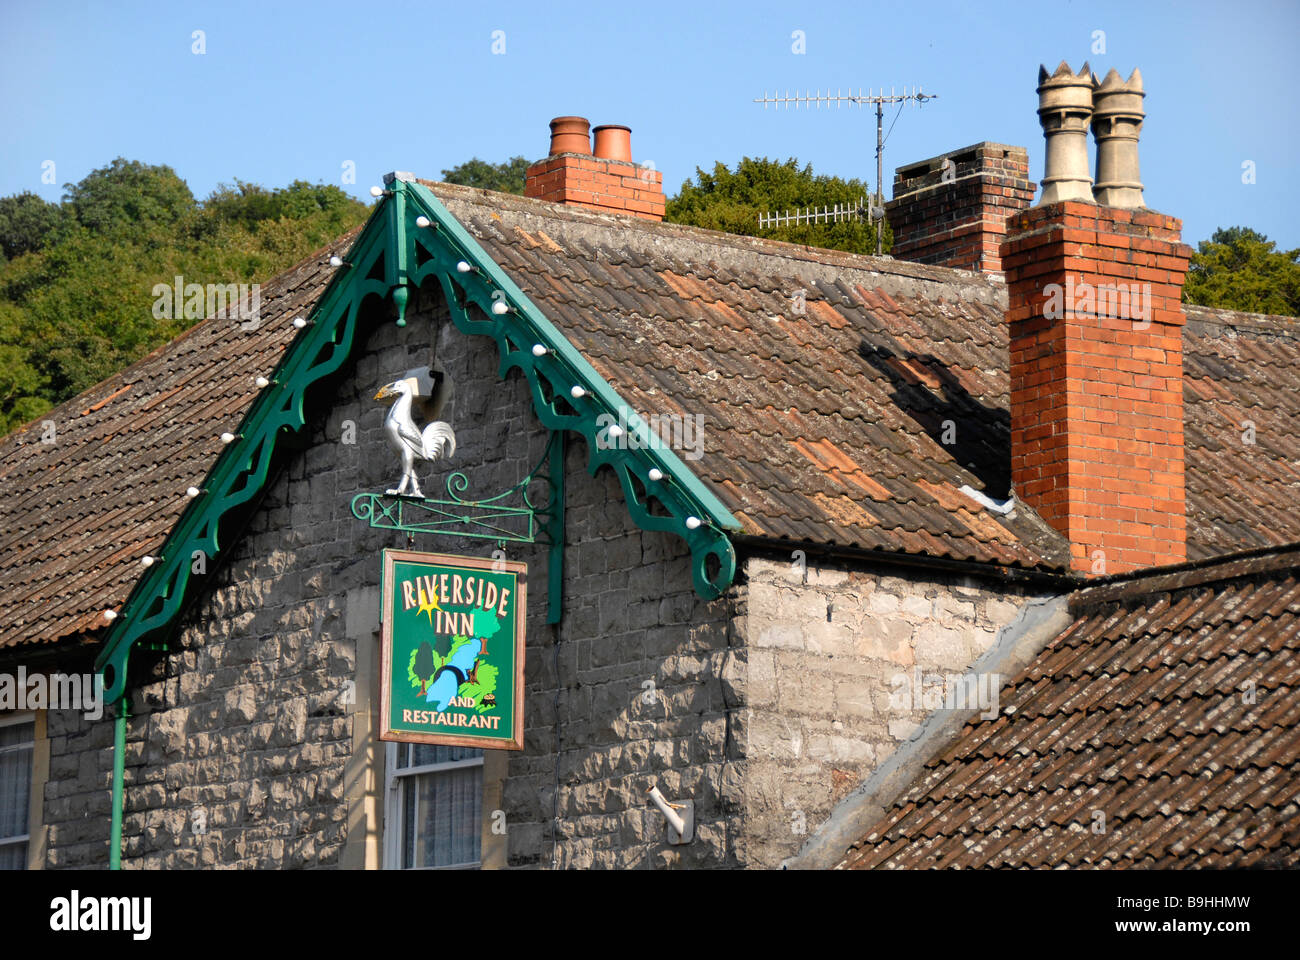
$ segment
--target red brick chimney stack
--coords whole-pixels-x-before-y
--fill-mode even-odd
[[[1137,180],[1137,131],[1140,127],[1141,76],[1101,83],[1084,68],[1076,75],[1063,63],[1053,76],[1040,71],[1040,117],[1049,144],[1043,185],[1048,201],[1012,218],[1000,253],[1007,281],[1011,384],[1012,478],[1014,492],[1071,541],[1073,569],[1094,574],[1109,574],[1186,560],[1181,293],[1191,249],[1180,242],[1181,221],[1140,207],[1142,185]],[[1101,167],[1109,177],[1097,190],[1110,204],[1096,204],[1088,172],[1086,130],[1095,108],[1105,117]]]
[[[596,151],[592,154],[588,120],[580,117],[559,117],[551,121],[552,138],[549,156],[529,167],[526,173],[525,196],[533,198],[655,220],[663,220],[665,204],[661,172],[632,162],[629,127],[617,125],[595,127]]]
[[[1034,197],[1034,186],[1028,177],[1028,157],[1025,148],[983,142],[896,169],[892,200],[886,204],[886,213],[894,238],[893,255],[899,259],[1001,275],[999,247],[1006,231],[1006,218],[1028,208]]]

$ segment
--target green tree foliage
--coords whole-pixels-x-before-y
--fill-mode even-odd
[[[8,432],[106,378],[183,332],[195,322],[176,312],[174,319],[155,319],[153,287],[181,275],[187,283],[263,283],[366,219],[370,208],[333,186],[298,181],[274,191],[242,182],[220,186],[203,204],[195,201],[187,185],[170,168],[119,159],[66,188],[62,205],[47,204],[29,194],[0,199],[0,243],[13,246],[13,257],[0,264],[0,434]]]
[[[437,669],[434,663],[434,650],[428,642],[422,642],[416,650],[412,668],[415,676],[419,681],[419,694],[422,696],[426,694],[428,681],[432,678]]]
[[[449,169],[442,170],[443,180],[449,183],[520,195],[524,195],[526,170],[530,164],[523,156],[516,156],[504,162],[495,164],[475,158]]]
[[[716,163],[711,174],[697,167],[695,180],[684,182],[678,194],[667,201],[665,220],[749,236],[761,236],[789,242],[874,255],[876,246],[874,225],[861,219],[833,224],[808,224],[759,229],[759,214],[782,213],[811,206],[819,207],[858,202],[870,192],[861,181],[814,174],[811,163],[800,168],[797,160],[778,161],[744,157],[733,172],[723,163]],[[886,252],[892,247],[892,237],[885,223],[884,248]]]
[[[33,193],[25,192],[14,196],[0,198],[0,262],[27,253],[42,249],[58,232],[65,220],[64,209],[57,204],[49,203]]]
[[[286,219],[298,221],[307,220],[321,214],[331,219],[344,218],[357,202],[337,186],[295,181],[287,187],[269,191],[258,185],[236,180],[234,186],[221,184],[204,203],[204,210],[212,224],[231,223],[255,231],[262,222]]]
[[[77,184],[65,184],[64,204],[80,225],[97,235],[124,231],[147,233],[151,228],[191,222],[198,212],[198,205],[186,183],[168,165],[152,166],[118,157],[108,166],[94,171]]]
[[[1217,229],[1209,241],[1202,241],[1191,258],[1184,288],[1184,302],[1251,312],[1295,316],[1300,315],[1300,250],[1278,251],[1275,243],[1256,231],[1243,227]]]

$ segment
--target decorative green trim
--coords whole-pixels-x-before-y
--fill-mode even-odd
[[[430,258],[411,274],[416,287],[432,275],[441,281],[454,324],[464,333],[491,335],[498,345],[502,378],[513,366],[520,369],[532,389],[535,411],[547,428],[582,433],[590,450],[589,473],[594,475],[601,466],[609,465],[618,476],[634,521],[644,529],[675,533],[685,539],[691,550],[694,585],[702,597],[717,598],[735,576],[735,554],[726,530],[740,530],[740,523],[671,449],[658,442],[642,419],[501,269],[425,185],[420,183],[395,181],[394,188],[406,191],[409,212],[429,218],[431,226],[415,231],[415,241]],[[614,447],[598,441],[610,423],[624,424],[637,441]],[[711,577],[707,571],[711,557],[719,567]],[[532,352],[534,343],[547,348],[540,357]],[[503,314],[493,311],[498,301],[506,306]],[[456,269],[462,260],[471,268],[467,272]],[[657,481],[649,479],[652,468],[661,475]],[[572,387],[581,387],[581,395],[573,396]],[[478,307],[478,317],[470,313],[470,306]],[[699,521],[692,529],[688,517]]]
[[[276,447],[285,435],[300,433],[306,425],[305,394],[313,385],[338,372],[355,349],[360,309],[367,296],[392,297],[402,326],[410,289],[435,276],[444,291],[453,322],[463,333],[492,336],[501,354],[500,376],[517,366],[529,381],[538,418],[552,431],[573,430],[583,435],[590,451],[589,473],[610,465],[620,480],[632,518],[643,529],[675,533],[685,539],[691,551],[694,585],[708,600],[719,596],[735,576],[735,553],[726,530],[739,530],[740,523],[673,451],[657,443],[644,422],[526,296],[427,188],[404,173],[385,177],[388,190],[308,318],[308,324],[286,349],[268,387],[255,398],[235,438],[216,460],[196,497],[183,513],[152,566],[144,573],[109,629],[95,668],[105,672],[105,702],[115,703],[125,692],[127,655],[135,644],[161,650],[192,586],[192,559],[198,550],[213,565],[224,548],[231,512],[248,507],[266,485]],[[600,444],[602,421],[625,424],[638,441],[623,447]],[[560,507],[555,542],[562,544],[563,446],[559,445],[556,496]],[[558,619],[560,603],[553,583],[551,616]],[[429,258],[418,268],[417,244]],[[531,350],[535,343],[547,348],[539,358]],[[710,577],[708,568],[711,558],[719,569]],[[416,222],[421,216],[430,220],[426,228]],[[557,572],[552,552],[552,581]]]
[[[190,584],[196,552],[201,552],[208,567],[214,563],[226,545],[221,526],[227,514],[253,500],[267,482],[276,445],[286,434],[299,432],[305,427],[304,398],[309,387],[338,371],[353,350],[360,307],[367,296],[384,297],[388,292],[383,282],[364,279],[385,252],[385,231],[373,228],[385,215],[381,204],[348,254],[347,266],[341,267],[308,318],[308,323],[287,348],[271,379],[273,386],[256,396],[233,442],[218,457],[196,497],[182,515],[153,564],[138,582],[109,630],[95,667],[105,673],[105,699],[113,704],[125,691],[127,654],[137,642],[156,649],[165,646],[166,634],[180,611]]]

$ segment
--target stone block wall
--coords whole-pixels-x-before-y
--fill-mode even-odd
[[[112,721],[106,717],[94,722],[87,720],[83,713],[70,710],[52,710],[45,713],[49,753],[49,765],[42,806],[42,818],[45,829],[45,868],[87,868],[107,865],[107,846],[110,814],[109,791],[111,783],[113,732]]]
[[[521,480],[545,450],[547,435],[533,414],[528,386],[517,371],[501,382],[495,344],[454,330],[438,291],[412,300],[406,329],[382,319],[303,450],[289,460],[227,560],[208,574],[211,584],[185,616],[173,649],[133,693],[127,752],[124,867],[316,868],[374,862],[356,843],[379,834],[372,820],[379,803],[359,801],[358,789],[382,790],[383,775],[362,775],[383,754],[356,725],[368,716],[358,701],[378,695],[367,662],[380,624],[348,607],[377,589],[384,546],[489,557],[496,542],[374,531],[349,513],[353,493],[390,487],[397,479],[397,460],[380,432],[384,407],[371,401],[377,387],[436,357],[456,387],[447,412],[458,437],[452,468],[464,471],[472,484],[463,497],[494,495]],[[728,716],[737,703],[728,599],[705,603],[694,593],[684,541],[634,527],[613,474],[587,475],[587,449],[571,441],[567,459],[568,506],[564,620],[554,629],[546,623],[547,551],[541,545],[506,544],[507,558],[528,562],[530,586],[525,698],[526,750],[509,754],[503,794],[507,865],[522,867],[733,866],[741,799]],[[51,720],[51,775],[44,804],[51,867],[107,864],[112,723],[71,716]],[[688,796],[696,801],[697,840],[687,847],[668,847],[662,820],[644,796],[656,782],[667,797]],[[444,497],[445,468],[424,466],[419,472],[425,496]]]
[[[738,856],[745,866],[775,868],[801,848],[841,799],[907,740],[927,715],[924,697],[941,691],[947,675],[963,675],[1034,594],[965,577],[907,573],[901,567],[887,573],[808,562],[805,570],[790,562],[751,556],[745,564],[747,578],[738,605],[737,633],[743,638],[745,707],[737,721],[745,762],[744,819]],[[913,696],[917,667],[923,679],[920,696]]]

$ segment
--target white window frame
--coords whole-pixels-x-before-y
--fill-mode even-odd
[[[430,867],[402,867],[402,846],[405,832],[404,827],[403,781],[425,774],[446,772],[452,770],[484,766],[484,758],[481,752],[479,756],[453,761],[398,768],[398,751],[417,745],[408,743],[386,742],[385,771],[385,802],[383,868],[387,870],[456,870],[477,869],[481,867],[481,842],[479,860],[464,863]]]
[[[29,792],[31,788],[31,781],[35,775],[37,729],[36,714],[30,711],[0,717],[0,727],[11,726],[29,723],[33,726],[31,740],[16,744],[0,747],[0,753],[14,751],[26,748],[31,751],[32,768],[29,772]],[[29,855],[31,839],[30,827],[32,818],[29,808],[27,832],[22,834],[8,837],[0,837],[0,848],[21,843],[25,846]]]

